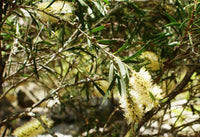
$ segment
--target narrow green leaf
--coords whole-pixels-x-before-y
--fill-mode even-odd
[[[56,75],[57,73],[50,68],[47,67],[42,65],[41,67],[47,71],[48,72],[55,76],[58,76]]]
[[[119,94],[122,95],[122,89],[120,79],[119,75],[117,78],[117,87],[119,91]]]
[[[176,3],[181,10],[181,12],[182,12],[184,17],[186,17],[186,13],[183,7],[179,1],[180,0],[176,0]]]
[[[89,16],[92,18],[94,18],[95,17],[92,10],[87,3],[86,3],[82,0],[78,0],[81,5],[85,7],[87,7],[87,11]]]
[[[136,12],[141,15],[144,16],[145,12],[138,7],[138,6],[133,3],[128,2],[129,6],[130,4]]]
[[[89,87],[88,83],[85,83],[81,90],[81,91],[85,91],[86,93],[86,98],[88,102],[90,98],[89,90],[88,87]]]
[[[136,134],[137,132],[137,130],[139,126],[137,121],[134,125],[134,130]]]
[[[98,2],[94,1],[92,1],[102,15],[105,16],[106,14],[106,9],[105,9],[103,4],[99,1]]]
[[[120,71],[122,77],[125,78],[126,76],[126,70],[123,64],[120,59],[116,59],[116,61],[119,67]]]
[[[1,33],[0,36],[8,36],[10,34],[5,33]]]
[[[102,30],[106,28],[103,26],[99,26],[93,29],[92,30],[91,32],[94,33]]]
[[[88,5],[87,10],[88,14],[91,18],[95,18],[95,15],[94,15],[92,10]]]
[[[20,77],[31,77],[29,75],[25,74],[20,74]]]
[[[38,79],[39,79],[39,76],[37,68],[36,60],[34,58],[33,61],[34,67],[33,71]]]
[[[81,5],[87,7],[89,6],[82,0],[78,0]]]
[[[131,42],[136,35],[136,34],[140,32],[138,32],[140,28],[140,27],[141,26],[136,23],[135,25],[138,27],[134,27],[130,34],[130,38],[129,36],[128,40],[126,40],[126,42],[122,45],[123,46],[119,48],[114,54],[114,55],[126,49],[127,47]]]
[[[119,79],[121,87],[121,91],[124,93],[126,93],[126,84],[124,80],[124,78],[120,78],[120,81]]]
[[[110,4],[108,0],[103,0],[106,4]]]
[[[180,26],[181,24],[177,22],[172,22],[170,23],[165,25],[165,27],[172,26]]]
[[[64,41],[65,31],[65,27],[62,23],[61,31],[60,29],[59,35],[59,39],[61,43],[62,47],[64,45]]]
[[[116,75],[111,82],[108,88],[106,93],[110,94],[111,92],[111,91],[115,85]]]
[[[111,62],[109,70],[109,81],[110,83],[113,79],[114,67],[113,62]]]
[[[123,60],[124,61],[130,60],[139,56],[144,52],[146,48],[150,43],[150,41],[148,41],[146,45],[145,45],[139,50],[134,54],[133,55],[128,57]]]
[[[197,6],[197,8],[195,12],[195,15],[199,14],[200,6]]]
[[[104,104],[104,103],[109,96],[111,92],[111,91],[113,88],[115,83],[116,77],[114,77],[108,88],[106,93],[105,94],[103,98],[102,104]]]
[[[8,35],[4,37],[3,40],[4,41],[10,40],[9,39],[13,36],[10,35]]]
[[[155,101],[156,101],[156,99],[154,95],[150,92],[149,93],[149,94],[152,100]]]
[[[105,96],[105,94],[103,90],[94,82],[93,83],[94,85],[102,96]]]
[[[48,29],[49,37],[51,37],[51,23],[50,18],[49,16],[48,25]]]
[[[170,15],[166,12],[164,12],[164,14],[170,21],[171,22],[177,22],[176,19],[175,19]]]
[[[176,46],[180,46],[180,42],[175,41],[167,44],[169,45],[167,46],[172,46],[172,47]]]
[[[179,27],[180,29],[184,29],[185,26],[186,28],[186,25],[185,24],[191,19],[189,18],[186,19],[181,23]]]
[[[98,40],[97,42],[101,44],[112,44],[116,42],[116,40],[111,40],[107,39],[109,40]]]
[[[165,99],[160,100],[160,103],[164,103],[168,101],[168,98],[163,98]]]
[[[126,43],[123,44],[122,47],[121,47],[113,54],[116,54],[122,51],[129,45],[129,41],[127,39]]]
[[[38,73],[36,60],[37,52],[37,44],[33,52],[33,61],[34,69],[33,70],[38,79],[39,79],[39,74]]]
[[[91,47],[92,43],[91,45],[91,41],[87,36],[87,42],[90,49],[91,49],[92,45]]]
[[[167,38],[168,37],[173,35],[173,34],[165,32],[166,33],[161,33],[154,35],[154,37],[152,39],[152,43],[155,43],[156,41],[160,42],[162,40]]]

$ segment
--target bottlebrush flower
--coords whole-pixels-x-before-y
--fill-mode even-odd
[[[159,61],[158,56],[154,53],[150,51],[146,51],[142,53],[140,57],[141,58],[146,60],[144,61],[150,61],[150,62],[146,67],[150,69],[152,71],[156,71],[160,69],[161,65]]]
[[[38,8],[38,9],[43,10],[46,12],[46,13],[45,13],[41,11],[37,11],[38,16],[41,20],[46,21],[48,22],[49,20],[53,23],[58,22],[58,19],[52,16],[60,17],[59,18],[66,21],[70,21],[74,16],[73,12],[74,12],[75,9],[72,3],[63,1],[55,1],[51,6],[50,3],[51,2],[44,2],[37,4]],[[50,6],[47,8],[47,7],[49,4]],[[54,16],[47,15],[50,14]],[[49,14],[46,14],[47,12]]]
[[[13,131],[12,135],[14,135],[18,137],[33,137],[43,133],[46,131],[40,122],[36,119],[34,119],[19,127]],[[49,127],[51,127],[53,125],[53,121],[49,119],[48,119],[46,115],[42,115],[44,116],[41,116],[41,118],[45,124]]]
[[[134,123],[139,121],[143,116],[144,115],[142,106],[135,101],[138,101],[134,98],[135,97],[127,94],[123,94],[121,98],[120,97],[121,108],[122,108],[124,112],[124,116],[127,120],[128,124]]]
[[[121,107],[124,111],[124,115],[127,120],[128,124],[133,123],[140,121],[146,112],[150,110],[154,107],[158,105],[158,100],[162,98],[162,97],[160,94],[162,91],[159,86],[156,85],[152,83],[151,75],[150,75],[148,71],[145,70],[145,68],[141,68],[139,72],[133,71],[132,72],[132,76],[130,77],[129,84],[129,89],[126,94],[125,92],[120,99]]]

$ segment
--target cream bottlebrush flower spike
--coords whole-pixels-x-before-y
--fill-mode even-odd
[[[53,23],[58,22],[58,19],[54,17],[52,17],[54,16],[61,18],[60,19],[67,21],[70,21],[75,15],[73,13],[75,9],[72,3],[63,1],[55,1],[52,5],[47,8],[46,7],[51,3],[49,2],[44,2],[37,4],[38,8],[38,9],[43,10],[49,14],[50,14],[50,15],[47,15],[47,14],[41,11],[38,11],[38,16],[41,20],[46,21],[48,22],[49,20]],[[49,16],[52,15],[54,15],[52,16]]]
[[[142,53],[140,57],[141,59],[145,59],[146,61],[150,61],[150,65],[149,63],[146,67],[150,69],[152,71],[156,71],[160,69],[161,65],[161,62],[160,64],[158,56],[154,53],[150,51],[146,51]]]
[[[128,122],[128,124],[137,122],[141,120],[145,112],[149,111],[149,110],[158,105],[158,100],[162,98],[161,93],[162,91],[159,86],[156,85],[152,83],[151,75],[150,75],[148,71],[145,70],[145,68],[141,68],[139,72],[133,71],[132,72],[132,76],[130,77],[129,84],[129,88],[130,88],[120,99],[121,107],[124,111],[124,115]]]
[[[43,127],[41,123],[36,119],[34,119],[19,127],[13,131],[12,135],[14,135],[18,137],[34,137],[45,132],[46,131]],[[44,116],[41,116],[41,118],[45,124],[49,127],[51,127],[52,126],[54,122],[50,119],[48,119],[46,115],[42,115]]]
[[[122,97],[120,99],[120,104],[122,105],[120,105],[124,112],[124,116],[127,120],[128,124],[129,124],[137,122],[142,119],[143,115],[144,115],[142,107],[137,103],[136,104],[136,99],[133,95],[132,97],[128,92],[130,91],[127,91],[127,93],[122,95]]]

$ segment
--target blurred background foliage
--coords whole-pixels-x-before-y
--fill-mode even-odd
[[[31,111],[37,115],[48,114],[54,121],[52,132],[59,132],[76,136],[125,136],[127,131],[132,127],[127,125],[118,102],[121,93],[128,90],[129,70],[135,69],[137,72],[141,67],[146,66],[152,76],[153,82],[161,86],[163,93],[163,97],[158,108],[154,108],[146,114],[143,120],[138,125],[134,132],[139,136],[161,136],[166,134],[168,136],[194,136],[200,133],[200,123],[199,116],[200,112],[199,87],[199,78],[200,42],[199,38],[200,30],[200,2],[197,0],[165,0],[161,1],[153,0],[67,0],[63,1],[49,0],[44,1],[40,0],[1,0],[0,21],[1,49],[0,60],[1,88],[0,92],[1,110],[1,132],[8,135],[15,129],[29,119]],[[63,127],[67,126],[63,132],[53,128],[59,125],[64,123]],[[153,69],[153,59],[154,55],[156,59],[156,69]],[[145,56],[145,52],[150,54]]]

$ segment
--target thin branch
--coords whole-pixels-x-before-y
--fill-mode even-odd
[[[102,80],[106,80],[103,78],[92,79],[86,78],[88,79],[80,80],[79,82],[72,84],[68,84],[62,85],[55,89],[51,91],[52,92],[45,97],[36,103],[34,104],[33,105],[31,108],[24,112],[17,114],[14,115],[6,119],[1,122],[0,123],[0,127],[16,119],[24,117],[28,115],[28,113],[32,112],[33,109],[37,107],[44,102],[49,99],[53,97],[62,89],[67,87],[76,86],[84,83],[96,81]]]
[[[0,97],[0,101],[14,88],[15,88],[21,84],[22,83],[26,81],[32,77],[35,73],[33,73],[29,75],[29,77],[23,79],[18,82],[9,88],[7,91],[3,92],[3,93]],[[54,53],[50,59],[44,64],[45,66],[51,62],[53,60],[54,60],[58,53]],[[43,67],[40,67],[40,69],[39,67],[37,71],[40,71]]]

